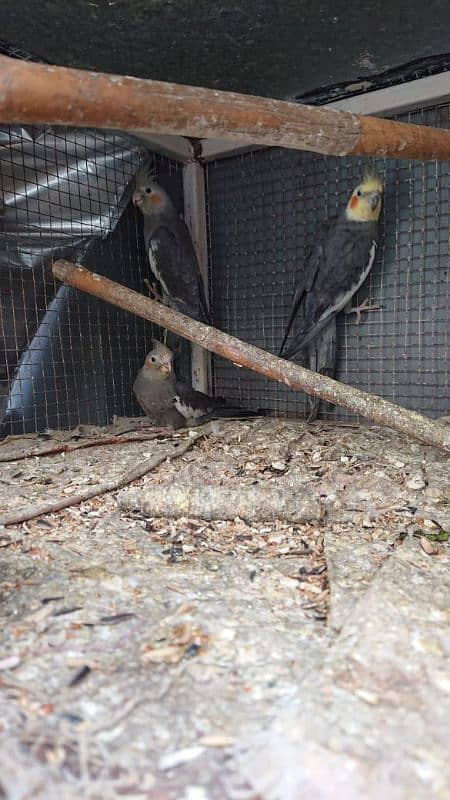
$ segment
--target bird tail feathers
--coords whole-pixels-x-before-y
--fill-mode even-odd
[[[293,339],[289,347],[284,351],[283,358],[290,359],[299,354],[328,324],[332,318],[331,316],[327,316],[320,319],[308,330],[304,332],[299,332]]]

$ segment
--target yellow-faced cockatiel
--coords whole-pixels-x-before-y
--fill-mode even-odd
[[[147,162],[138,172],[135,179],[135,190],[131,199],[144,216],[144,239],[151,270],[161,285],[164,302],[176,310],[202,322],[210,323],[203,282],[200,273],[197,257],[187,225],[179,216],[171,199],[167,193],[156,181],[151,162]]]
[[[378,224],[382,200],[383,186],[381,178],[373,166],[366,171],[361,182],[354,190],[343,214],[337,218],[325,223],[312,249],[304,271],[300,275],[293,302],[290,316],[279,354],[293,360],[301,354],[310,369],[330,375],[334,374],[336,358],[336,315],[343,309],[357,313],[359,321],[360,311],[369,309],[365,303],[359,308],[349,309],[349,303],[370,272],[376,255]],[[312,397],[310,419],[317,415],[318,401]],[[294,333],[290,342],[285,348],[292,327]]]
[[[265,413],[260,411],[256,412],[227,405],[223,398],[212,398],[195,390],[188,382],[177,379],[174,371],[172,351],[162,342],[154,342],[154,348],[148,355],[134,382],[133,389],[136,398],[143,411],[158,424],[175,428],[197,425],[215,418],[247,417]]]

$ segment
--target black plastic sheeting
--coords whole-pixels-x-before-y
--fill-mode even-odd
[[[44,316],[35,334],[24,351],[15,377],[12,382],[2,429],[2,433],[17,433],[75,427],[78,423],[95,424],[107,424],[114,414],[127,415],[139,413],[132,399],[131,385],[151,340],[151,327],[144,322],[78,291],[58,284],[54,286],[54,295],[47,305]],[[111,278],[141,291],[145,289],[142,280],[146,273],[146,255],[138,250],[139,239],[137,235],[139,221],[133,208],[129,208],[114,231],[106,241],[96,240],[80,261]]]

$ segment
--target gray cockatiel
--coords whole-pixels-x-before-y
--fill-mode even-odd
[[[133,386],[133,390],[137,400],[144,412],[158,424],[178,428],[183,426],[196,425],[214,418],[241,417],[255,416],[255,412],[226,405],[225,401],[221,398],[212,398],[195,390],[188,382],[180,380],[176,377],[173,367],[173,353],[167,346],[160,342],[155,342],[155,347],[147,356],[144,364],[137,376]]]
[[[147,356],[143,366],[138,373],[133,385],[133,392],[140,406],[147,416],[154,420],[156,424],[163,426],[169,426],[176,429],[185,426],[185,419],[176,409],[174,405],[174,388],[172,376],[172,352],[163,344],[155,341],[155,347]]]
[[[155,180],[151,163],[147,162],[138,172],[135,179],[135,188],[132,198],[133,202],[140,210],[144,219],[144,240],[151,270],[161,285],[164,302],[174,309],[206,324],[210,322],[204,287],[196,254],[187,225],[179,216],[169,195]]]
[[[293,360],[302,360],[311,370],[334,376],[337,346],[336,315],[342,310],[355,312],[359,322],[360,312],[372,308],[363,303],[358,309],[349,307],[351,300],[370,272],[376,254],[378,223],[382,199],[383,185],[379,175],[372,166],[366,172],[360,184],[355,188],[344,212],[341,216],[324,224],[319,234],[297,286],[288,323],[279,354]],[[315,419],[320,402],[313,397],[310,401],[310,419]],[[285,347],[292,328],[294,333],[291,342]]]

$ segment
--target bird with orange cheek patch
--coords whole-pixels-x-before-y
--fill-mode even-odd
[[[147,162],[138,172],[135,179],[135,188],[132,198],[134,204],[142,213],[144,221],[144,240],[151,270],[161,286],[163,302],[176,310],[202,322],[210,322],[204,287],[200,272],[197,258],[190,234],[186,224],[179,216],[169,195],[155,179],[151,162]]]
[[[375,259],[377,245],[378,225],[383,193],[383,184],[380,176],[374,167],[368,167],[361,182],[354,190],[342,215],[324,224],[310,253],[307,263],[299,275],[290,315],[279,354],[291,360],[301,359],[311,370],[334,376],[337,351],[336,315],[342,310],[356,313],[358,323],[362,311],[380,307],[367,305],[367,301],[359,307],[351,308],[351,300],[369,274]],[[319,402],[316,398],[311,398],[309,419],[314,419],[318,412]],[[290,343],[285,346],[292,329],[293,334]]]

